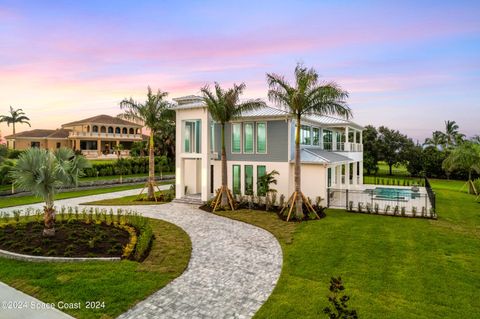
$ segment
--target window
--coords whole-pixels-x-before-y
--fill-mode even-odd
[[[244,167],[245,181],[244,185],[245,189],[244,194],[247,195],[253,195],[253,165],[245,165]]]
[[[116,127],[115,130],[115,134],[120,134],[121,130],[119,127]]]
[[[108,127],[108,133],[113,133],[114,131],[113,127]]]
[[[310,126],[301,125],[300,136],[300,143],[304,145],[310,145],[311,143],[311,130]]]
[[[61,148],[61,143],[59,142],[56,143],[56,147],[57,149]]]
[[[240,153],[241,151],[241,124],[239,123],[234,123],[236,124],[232,124],[232,153]]]
[[[312,133],[313,145],[318,146],[320,145],[320,129],[318,128],[312,128]]]
[[[266,123],[256,123],[257,136],[256,141],[256,152],[262,154],[266,153],[266,149],[267,147],[266,142],[267,136],[266,127]]]
[[[257,195],[261,196],[265,196],[266,194],[264,187],[264,185],[261,185],[261,177],[265,175],[266,175],[266,166],[262,165],[258,165],[257,168]]]
[[[100,130],[101,133],[106,133],[106,127],[104,126],[102,126]]]
[[[34,148],[40,148],[40,142],[31,142],[31,147]]]
[[[128,130],[127,132],[127,128],[123,128],[122,130],[122,134],[127,134]]]
[[[331,187],[332,183],[332,168],[328,168],[327,173],[327,187]]]
[[[332,131],[328,130],[324,130],[323,133],[323,139],[324,149],[327,150],[332,150]]]
[[[254,124],[252,123],[245,123],[244,126],[244,153],[253,153],[254,151]]]
[[[92,132],[98,132],[98,126],[94,125],[92,128]]]
[[[241,174],[241,170],[240,165],[233,165],[232,168],[232,186],[233,194],[240,194],[241,192],[241,180],[240,182]]]
[[[129,134],[134,134],[134,129],[132,128],[129,129]]]
[[[200,123],[199,119],[194,121],[184,121],[184,130],[183,128],[184,136],[184,152],[189,153],[201,153],[200,144]]]

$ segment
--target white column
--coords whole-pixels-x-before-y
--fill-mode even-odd
[[[360,161],[360,165],[359,166],[360,170],[359,175],[360,183],[358,184],[363,185],[363,161],[364,160]]]
[[[354,162],[353,165],[353,184],[356,185],[357,185],[357,162]]]
[[[345,136],[344,151],[349,151],[349,128],[350,127],[346,126],[345,131]]]
[[[346,166],[345,169],[345,183],[347,187],[347,189],[350,185],[350,163],[346,163],[345,166]]]
[[[185,188],[184,179],[184,160],[181,155],[183,151],[182,145],[183,139],[181,120],[178,120],[178,115],[177,113],[176,130],[176,164],[175,175],[176,183],[175,181],[176,189],[176,198],[178,199],[182,198],[185,194],[184,193]],[[129,132],[127,127],[127,137]]]
[[[202,157],[201,155],[202,160],[201,169],[201,200],[206,202],[208,200],[209,194],[210,176],[209,172],[210,164],[210,149],[209,142],[211,137],[211,133],[210,126],[208,122],[208,112],[204,118],[201,122],[201,151]]]
[[[323,128],[320,128],[320,133],[319,133],[320,135],[319,140],[319,144],[322,150],[323,148],[324,150],[323,135]]]

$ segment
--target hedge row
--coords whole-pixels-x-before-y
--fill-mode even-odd
[[[84,169],[84,172],[87,177],[106,176],[119,175],[124,175],[137,174],[148,173],[149,166],[149,162],[148,158],[144,157],[140,157],[138,158],[134,158],[122,159],[114,162],[102,163],[94,163],[91,168]],[[174,169],[173,165],[169,161],[164,158],[160,157],[155,157],[155,172],[166,171],[173,171]]]

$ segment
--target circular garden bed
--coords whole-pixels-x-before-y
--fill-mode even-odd
[[[16,212],[13,219],[3,215],[3,223],[0,223],[0,250],[31,256],[85,258],[101,258],[118,257],[141,261],[148,256],[153,237],[153,233],[147,218],[130,211],[117,210],[117,215],[110,211],[95,209],[85,210],[81,212],[74,208],[62,209],[61,213],[57,215],[57,221],[55,225],[55,236],[45,237],[42,232],[44,227],[41,217],[42,211],[36,211],[34,215],[21,216],[22,212]]]

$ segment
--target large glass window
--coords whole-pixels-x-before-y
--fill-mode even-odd
[[[232,168],[232,186],[233,194],[240,194],[241,192],[241,180],[240,182],[241,174],[241,170],[240,165],[233,165]]]
[[[333,149],[332,148],[332,131],[328,130],[324,130],[323,133],[323,141],[324,149],[329,150]]]
[[[247,195],[253,195],[253,165],[245,165],[244,167],[245,181],[244,185],[245,189],[244,194]]]
[[[260,196],[264,196],[266,195],[265,188],[261,183],[261,177],[265,175],[266,175],[266,166],[262,165],[258,165],[257,168],[257,195]]]
[[[244,153],[253,153],[254,151],[254,124],[252,123],[245,123],[244,126]]]
[[[266,153],[267,144],[266,146],[267,140],[266,123],[256,123],[257,134],[256,143],[256,152],[259,153]]]
[[[185,121],[184,124],[184,152],[189,153],[201,153],[201,138],[200,134],[201,126],[200,119],[195,121]]]
[[[312,144],[316,146],[319,146],[320,144],[320,129],[318,128],[312,128]]]
[[[233,124],[232,125],[232,153],[240,153],[241,151],[241,124],[239,123],[235,123]]]
[[[301,133],[300,139],[300,143],[304,145],[310,145],[311,143],[311,128],[310,126],[302,125],[300,135]]]

